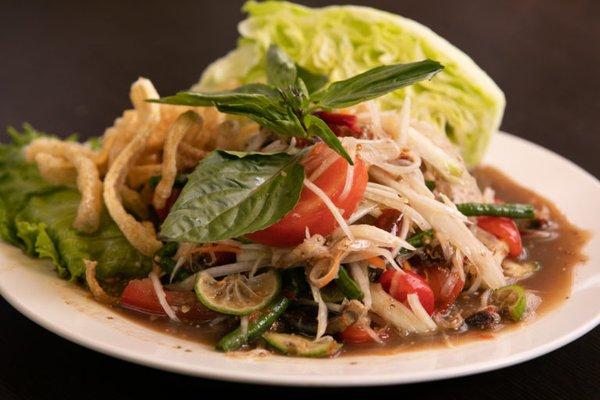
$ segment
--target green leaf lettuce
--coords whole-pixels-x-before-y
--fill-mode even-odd
[[[133,278],[147,276],[151,266],[149,259],[139,254],[127,241],[105,210],[102,216],[101,225],[97,232],[91,235],[82,235],[71,227],[77,212],[80,196],[75,188],[51,185],[43,180],[39,174],[35,165],[25,162],[22,155],[22,148],[32,139],[41,135],[26,125],[22,134],[12,129],[8,131],[13,138],[12,143],[0,145],[0,239],[20,247],[29,255],[49,259],[55,266],[60,277],[75,280],[83,280],[85,272],[84,259],[98,261],[97,278],[106,285],[118,284]]]

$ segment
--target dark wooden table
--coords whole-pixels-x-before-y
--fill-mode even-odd
[[[128,104],[128,87],[139,75],[151,78],[161,93],[170,93],[190,85],[209,62],[233,47],[237,36],[235,25],[241,18],[239,1],[107,1],[90,4],[76,1],[48,2],[3,1],[0,10],[0,125],[20,125],[24,120],[43,130],[64,135],[78,131],[82,136],[99,135]],[[597,75],[600,60],[600,1],[464,1],[382,0],[363,3],[399,13],[424,23],[471,55],[498,83],[507,95],[508,105],[502,128],[553,150],[570,159],[598,177],[600,173],[600,80]],[[171,397],[205,398],[214,390],[260,396],[292,393],[303,396],[317,394],[308,389],[290,389],[233,384],[174,375],[109,358],[66,341],[27,320],[1,299],[0,304],[0,399],[122,399],[154,397],[160,389]],[[400,397],[410,391],[424,399],[492,398],[497,399],[539,398],[600,399],[600,329],[595,330],[577,341],[536,360],[493,372],[441,382],[375,389],[377,393]],[[346,394],[369,395],[373,389],[351,389]],[[340,396],[341,392],[322,389],[318,393]]]

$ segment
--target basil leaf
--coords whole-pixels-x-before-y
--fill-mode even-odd
[[[284,153],[267,154],[255,153],[227,152],[216,150],[200,163],[189,177],[188,181],[161,227],[161,236],[170,241],[204,243],[238,237],[267,227],[278,221],[294,207],[298,201],[303,186],[304,169],[298,162],[301,155],[291,155]]]
[[[431,77],[444,68],[441,64],[432,60],[425,60],[419,62],[381,66],[372,69],[348,79],[332,83],[329,87],[313,94],[310,98],[319,106],[325,108],[345,108],[372,99],[376,98],[403,87]]]
[[[310,136],[314,135],[319,137],[331,148],[346,159],[350,165],[354,164],[351,158],[342,145],[340,140],[324,121],[314,115],[308,115],[304,116],[304,124]]]
[[[269,48],[266,55],[266,74],[268,83],[282,89],[287,89],[289,86],[294,84],[296,80],[296,67],[292,59],[276,45],[272,44]]]
[[[297,76],[304,82],[309,93],[315,92],[323,87],[328,81],[328,77],[320,74],[314,73],[296,64]]]
[[[306,137],[306,133],[297,117],[287,104],[286,100],[278,89],[265,84],[257,83],[247,85],[231,90],[212,92],[181,92],[175,95],[151,101],[157,103],[178,105],[197,106],[216,106],[218,110],[224,113],[246,116],[263,126],[283,135],[290,136]]]

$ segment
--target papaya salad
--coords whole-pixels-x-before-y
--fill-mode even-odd
[[[490,331],[533,317],[542,299],[521,282],[542,271],[522,243],[522,232],[534,238],[547,238],[545,231],[552,226],[547,209],[501,199],[490,187],[480,187],[470,170],[480,159],[492,132],[498,128],[504,105],[503,93],[465,55],[417,23],[374,10],[349,7],[311,9],[284,2],[247,3],[245,9],[251,16],[241,24],[239,48],[210,66],[193,89],[162,98],[149,79],[139,78],[130,88],[131,107],[100,137],[83,142],[43,134],[26,125],[21,133],[11,128],[12,143],[0,146],[0,235],[4,241],[20,247],[30,255],[51,260],[59,276],[87,287],[97,301],[200,330],[221,329],[213,344],[219,351],[271,351],[291,356],[333,357],[349,346],[389,346],[389,340],[481,330]]]

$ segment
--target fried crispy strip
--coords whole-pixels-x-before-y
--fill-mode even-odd
[[[309,282],[319,288],[323,287],[330,283],[333,279],[337,278],[341,260],[345,254],[345,252],[340,250],[334,250],[333,256],[330,258],[319,259],[310,270],[308,277]]]
[[[181,142],[178,148],[177,167],[178,171],[185,170],[193,168],[207,155],[206,151],[199,149],[185,142]],[[187,139],[187,137],[183,140]]]
[[[76,181],[77,176],[77,172],[70,162],[61,157],[59,157],[46,153],[37,153],[34,158],[41,176],[48,182],[59,185],[70,184]]]
[[[140,193],[130,188],[126,185],[123,185],[120,190],[121,199],[125,209],[131,212],[139,218],[143,220],[148,219],[149,215],[149,210],[147,205],[142,198]]]
[[[188,111],[180,115],[171,127],[167,133],[163,155],[163,159],[161,175],[161,179],[155,189],[153,203],[155,209],[163,209],[172,192],[172,188],[177,174],[177,161],[178,147],[186,135],[195,137],[202,128],[202,119],[199,115],[192,111]]]
[[[86,282],[91,292],[95,299],[103,303],[108,304],[117,304],[119,301],[119,299],[108,294],[104,290],[97,281],[96,277],[96,273],[97,261],[92,261],[84,259],[83,261],[86,269]]]
[[[26,158],[34,160],[37,164],[42,177],[49,182],[56,184],[69,184],[76,181],[81,197],[76,218],[73,224],[74,228],[83,232],[92,233],[99,227],[102,204],[101,196],[102,190],[102,184],[96,165],[89,156],[93,154],[86,147],[76,143],[66,142],[51,139],[49,140],[39,140],[26,150]],[[41,152],[40,146],[48,145],[47,150],[52,153]]]
[[[97,230],[99,226],[102,207],[102,184],[96,164],[92,160],[76,150],[72,148],[67,148],[65,154],[67,158],[77,170],[77,186],[80,193],[81,197],[76,218],[72,226],[81,232],[91,233]]]
[[[132,245],[144,255],[151,256],[161,245],[160,241],[141,223],[136,221],[134,217],[127,213],[122,204],[119,194],[131,166],[142,153],[151,134],[160,117],[160,109],[158,104],[145,102],[144,99],[158,98],[158,94],[148,79],[139,78],[131,87],[131,99],[138,113],[141,123],[135,136],[119,154],[109,168],[104,181],[104,200],[107,208],[112,218]]]
[[[260,126],[253,122],[242,125],[239,121],[233,120],[226,120],[217,127],[218,132],[212,135],[216,138],[216,147],[220,149],[239,150],[243,150],[250,139],[260,133]]]
[[[112,127],[107,129],[102,137],[102,146],[99,152],[95,155],[94,160],[98,168],[99,173],[103,176],[105,174],[108,167],[110,151],[114,144],[117,138],[120,131],[116,127]]]
[[[146,125],[150,128],[154,127],[159,123],[161,115],[160,105],[146,101],[153,99],[159,99],[160,97],[151,81],[145,78],[140,77],[137,81],[132,84],[130,92],[130,99],[137,114],[137,118],[139,126]]]
[[[197,166],[197,165],[200,160],[200,159],[195,157],[186,155],[184,154],[180,154],[177,158],[177,170],[180,171],[186,171],[192,169]]]
[[[151,164],[147,165],[138,165],[131,167],[127,176],[127,181],[131,188],[137,188],[141,186],[145,183],[151,178],[155,176],[159,176],[162,171],[162,164]]]
[[[127,130],[128,131],[123,131],[118,134],[115,138],[110,149],[108,154],[107,167],[107,172],[110,167],[115,161],[118,156],[124,149],[131,140],[134,132]]]
[[[69,149],[74,150],[81,154],[93,159],[96,155],[96,153],[86,145],[80,143],[68,141],[63,141],[55,138],[41,137],[31,142],[25,149],[25,157],[28,162],[33,162],[38,153],[44,153],[59,157],[65,157],[66,159],[65,152]]]
[[[154,152],[163,149],[169,129],[179,116],[188,110],[192,110],[192,107],[186,107],[170,105],[163,105],[160,106],[160,120],[153,134],[148,141],[147,148],[148,152]]]
[[[205,151],[200,149],[193,146],[188,143],[182,141],[179,145],[178,150],[179,154],[180,154],[185,157],[194,158],[198,160],[202,159],[208,153]]]
[[[141,156],[140,156],[137,162],[137,165],[141,166],[146,165],[151,165],[160,164],[161,162],[161,156],[159,152],[158,151],[154,152],[151,152],[147,151]]]
[[[214,149],[216,145],[216,137],[217,139],[220,124],[225,120],[224,115],[218,111],[215,107],[204,107],[196,110],[202,116],[204,123],[204,128],[195,138],[191,139],[190,143],[193,147],[209,151]]]
[[[154,226],[152,222],[148,220],[144,220],[146,221],[141,221],[141,223],[144,228],[148,233],[150,235],[154,237],[156,236],[156,232],[154,228]]]

